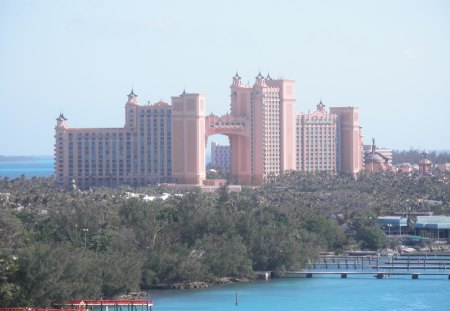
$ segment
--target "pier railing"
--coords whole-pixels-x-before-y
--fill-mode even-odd
[[[373,269],[380,270],[380,269],[397,270],[412,270],[416,269],[423,270],[450,270],[450,254],[446,253],[447,254],[403,254],[392,256],[338,256],[324,256],[320,258],[320,260],[310,263],[306,268],[306,270],[323,270],[327,271],[334,270],[348,270],[350,271],[361,270],[365,271]]]
[[[105,310],[106,311],[151,311],[153,306],[153,301],[149,299],[145,300],[127,299],[116,299],[114,300],[67,300],[60,303],[55,303],[54,306],[60,306],[65,308],[70,307],[73,309],[80,310],[101,311]]]
[[[343,278],[347,278],[350,275],[372,275],[377,278],[383,278],[389,276],[410,276],[414,279],[418,279],[420,275],[433,276],[447,276],[450,281],[450,253],[436,254],[419,254],[401,254],[393,256],[375,256],[371,255],[361,256],[340,256],[332,255],[322,256],[319,261],[311,262],[304,270],[298,271],[289,271],[282,273],[277,273],[289,277],[303,277],[310,278],[314,275],[339,275]]]

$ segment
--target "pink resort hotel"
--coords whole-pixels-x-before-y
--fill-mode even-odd
[[[311,113],[295,114],[296,98],[295,81],[276,79],[258,74],[253,85],[244,85],[237,73],[232,80],[230,98],[230,114],[219,116],[205,114],[206,95],[186,92],[172,98],[171,104],[161,101],[155,104],[141,105],[132,89],[125,106],[125,126],[118,128],[70,128],[65,117],[61,114],[57,119],[55,140],[55,175],[58,185],[68,187],[74,183],[81,188],[93,186],[115,186],[123,184],[143,185],[151,183],[169,183],[203,185],[206,177],[205,149],[209,135],[223,134],[229,138],[231,158],[231,172],[236,182],[243,185],[261,185],[268,175],[276,175],[288,170],[315,171],[328,171],[353,175],[363,168],[363,147],[357,107],[333,107],[328,111],[321,101],[317,106],[317,110]]]

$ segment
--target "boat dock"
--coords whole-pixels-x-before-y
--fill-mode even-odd
[[[421,276],[446,276],[450,281],[450,273],[437,273],[415,272],[383,272],[379,271],[375,272],[353,271],[293,271],[287,271],[281,274],[284,277],[302,277],[311,278],[315,275],[340,275],[341,278],[346,278],[352,275],[371,275],[378,279],[380,279],[392,276],[411,276],[412,279],[417,279]]]
[[[319,260],[309,263],[304,270],[296,271],[289,271],[277,273],[280,277],[302,277],[311,278],[315,275],[337,275],[343,278],[353,275],[371,275],[379,279],[391,276],[411,276],[412,279],[417,279],[421,276],[445,276],[450,280],[450,253],[436,254],[418,254],[399,254],[391,256],[367,255],[331,255],[321,256]]]

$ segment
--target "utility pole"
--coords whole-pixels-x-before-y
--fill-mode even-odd
[[[86,242],[88,229],[87,228],[83,228],[82,230],[84,233],[84,245],[86,251],[87,246]]]

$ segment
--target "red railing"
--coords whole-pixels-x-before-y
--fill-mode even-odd
[[[73,311],[73,309],[55,309],[37,308],[0,308],[0,311]]]
[[[24,307],[16,308],[0,308],[0,311],[73,311],[84,310],[86,306],[137,306],[141,306],[152,307],[153,305],[152,300],[130,300],[123,299],[119,300],[70,300],[55,304],[56,305],[65,306],[66,308],[50,309],[51,308],[22,308]],[[73,308],[67,308],[68,306]],[[85,307],[80,307],[83,305]]]
[[[151,300],[132,300],[122,299],[120,300],[68,300],[60,304],[65,306],[72,305],[80,305],[82,302],[86,305],[149,305],[149,306],[153,304]]]
[[[24,307],[16,308],[0,308],[0,311],[73,311],[84,310],[84,308],[80,308],[81,305],[88,306],[132,306],[143,306],[152,307],[153,305],[152,300],[129,300],[124,299],[120,300],[70,300],[55,304],[56,305],[65,306],[66,308],[60,308],[56,309],[46,308],[22,308]],[[73,308],[67,308],[68,306]]]

